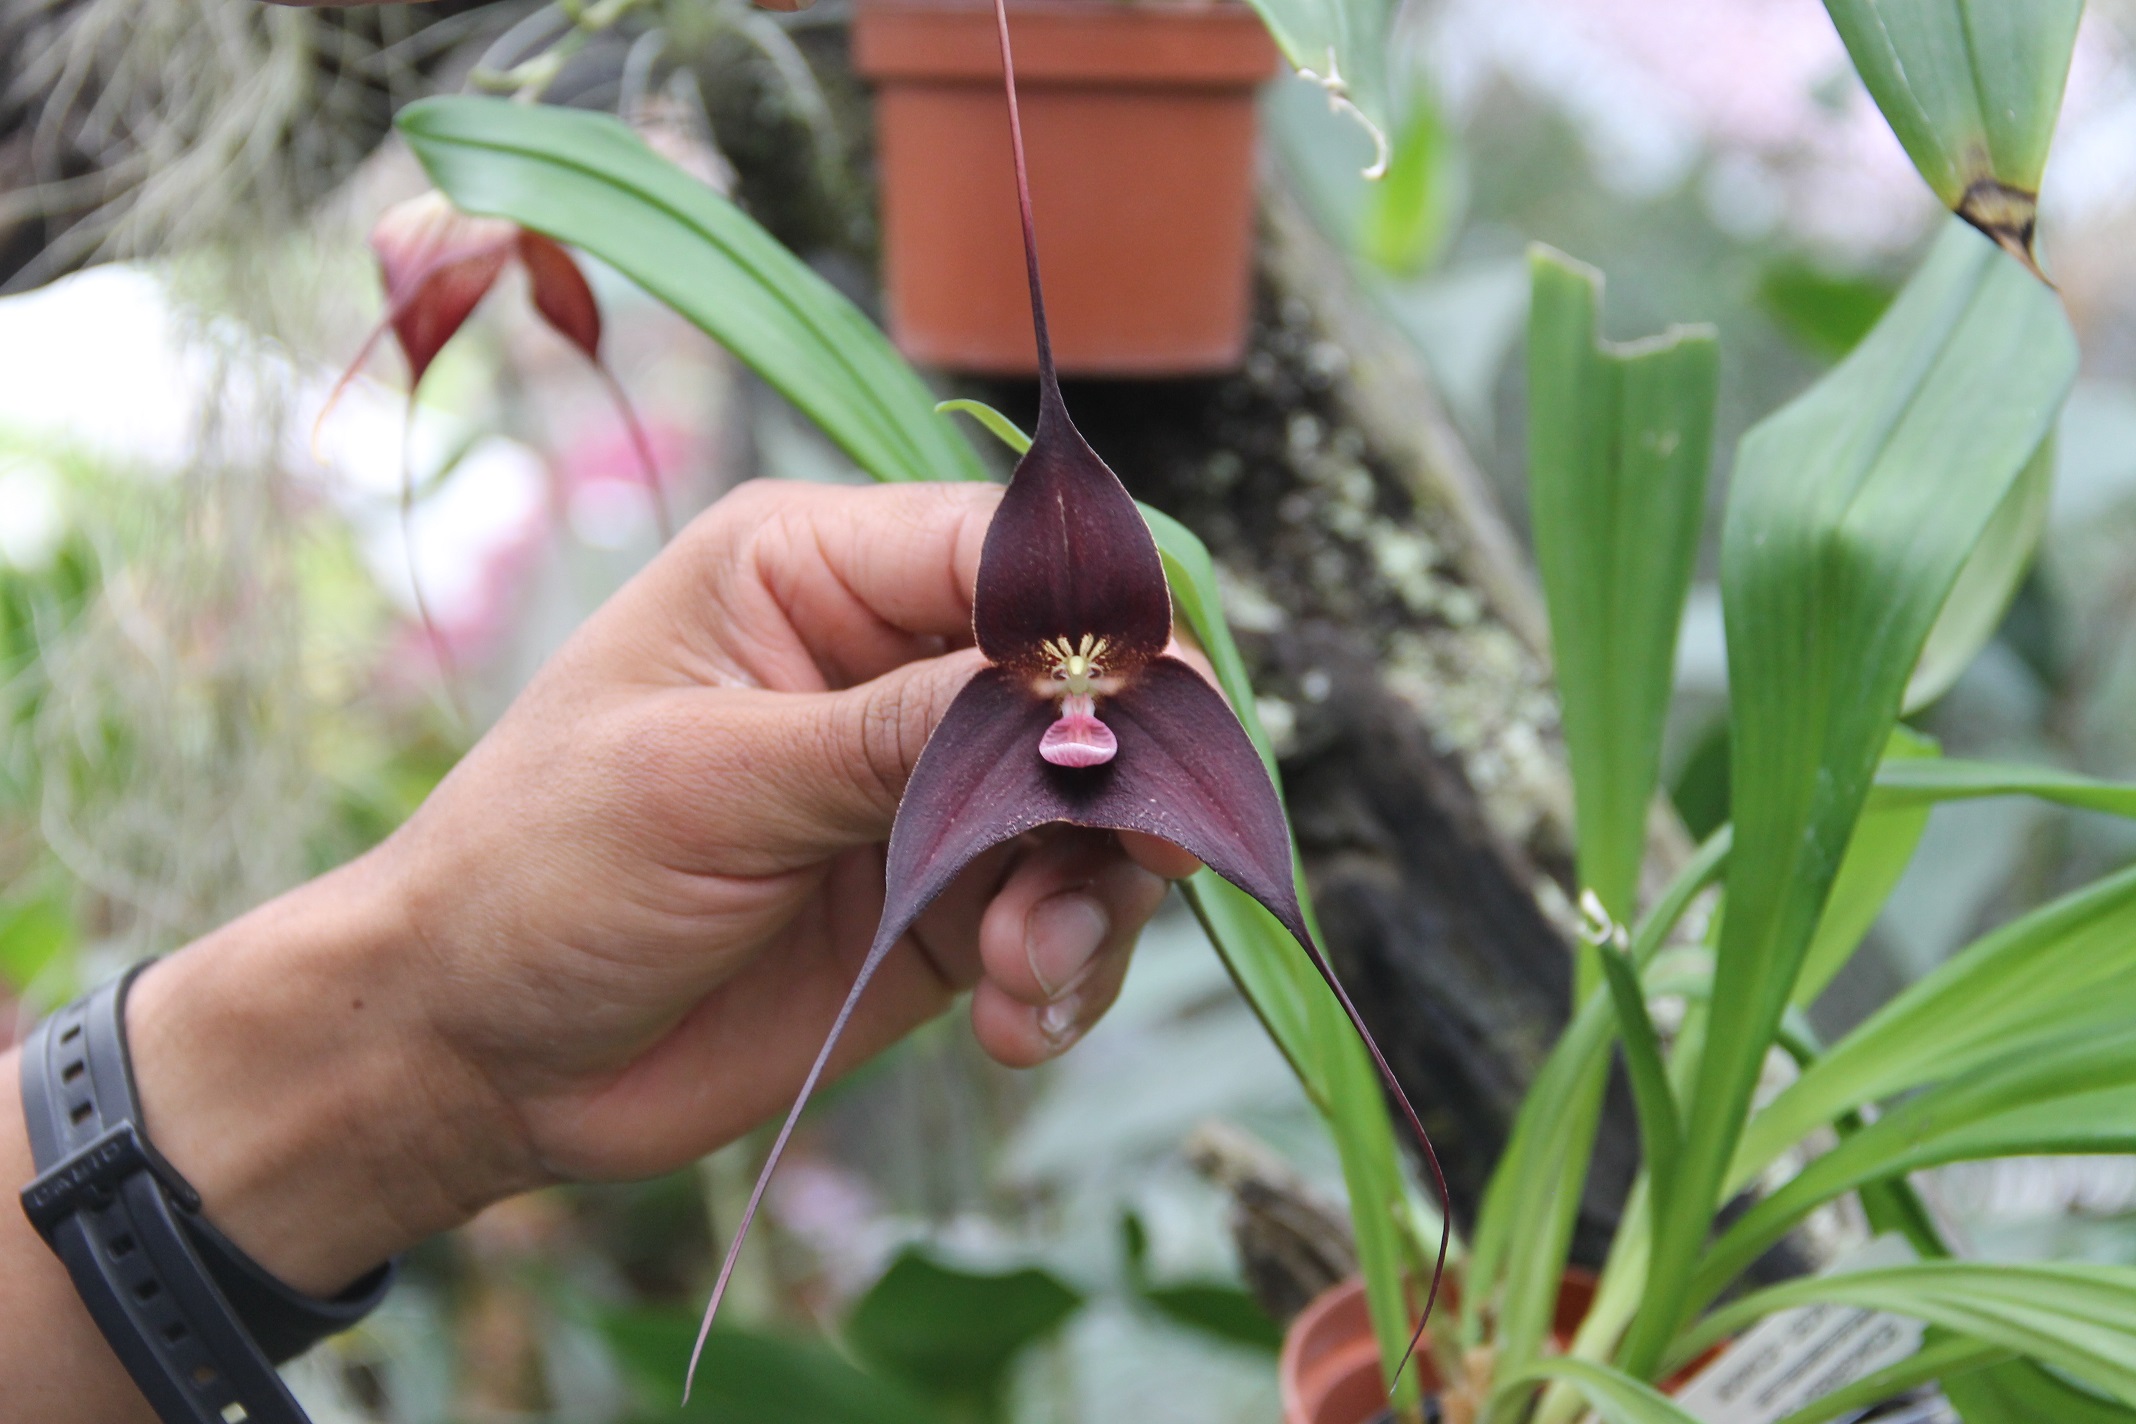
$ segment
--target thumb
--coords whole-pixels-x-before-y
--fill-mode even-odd
[[[754,848],[780,862],[824,856],[855,846],[886,841],[903,789],[925,744],[958,693],[986,661],[975,649],[907,663],[855,687],[826,693],[763,693],[748,698],[731,742],[743,764],[734,768],[746,793],[730,804],[752,809]]]

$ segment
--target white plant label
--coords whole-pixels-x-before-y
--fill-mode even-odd
[[[1729,1345],[1724,1353],[1683,1388],[1675,1403],[1706,1424],[1769,1424],[1819,1398],[1909,1356],[1919,1348],[1926,1327],[1919,1320],[1845,1305],[1814,1305],[1769,1316]],[[1894,1264],[1913,1258],[1902,1238],[1882,1237],[1847,1258],[1840,1271]]]

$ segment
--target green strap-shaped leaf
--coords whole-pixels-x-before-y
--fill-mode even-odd
[[[1649,1173],[1664,1190],[1651,1196],[1653,1213],[1665,1217],[1669,1208],[1666,1193],[1681,1146],[1681,1123],[1662,1052],[1659,1035],[1650,1016],[1638,975],[1627,953],[1605,943],[1597,947],[1624,1050]]]
[[[1888,760],[1880,765],[1870,799],[1871,807],[1879,810],[1932,805],[1943,801],[2015,795],[2023,795],[2070,807],[2136,818],[2136,785],[2103,781],[2054,768],[2008,763],[1940,759],[1936,760]]]
[[[1939,199],[2030,266],[2038,194],[2083,7],[2082,0],[1825,0],[1855,66],[1908,154]]]
[[[2115,1266],[1927,1261],[1907,1265],[1806,1278],[1756,1292],[1710,1314],[1677,1344],[1670,1358],[1684,1361],[1766,1315],[1803,1305],[1833,1303],[1910,1316],[2053,1366],[2125,1404],[2136,1404],[2136,1269]]]
[[[1989,1343],[1951,1334],[1930,1341],[1910,1356],[1817,1399],[1774,1422],[1778,1424],[1820,1424],[1826,1420],[1849,1416],[1930,1382],[1942,1382],[1948,1394],[1950,1383],[2011,1358],[2010,1351]],[[2036,1419],[2054,1419],[2059,1424],[2075,1424],[2055,1415],[2040,1415]]]
[[[1375,1070],[1338,1003],[1280,924],[1256,901],[1206,869],[1185,882],[1184,893],[1240,988],[1283,1051],[1329,1124],[1348,1191],[1368,1306],[1387,1371],[1403,1356],[1413,1327],[1408,1296],[1407,1196],[1391,1125]],[[1258,717],[1246,668],[1224,619],[1213,559],[1194,533],[1163,512],[1143,506],[1163,559],[1176,610],[1201,645],[1222,688],[1280,789],[1273,748]],[[1301,870],[1297,881],[1300,901],[1317,937],[1318,926]],[[1399,1401],[1414,1399],[1416,1376],[1407,1373],[1400,1383]]]
[[[1718,344],[1711,328],[1678,328],[1634,345],[1618,346],[1597,339],[1601,275],[1540,245],[1530,250],[1532,293],[1528,331],[1528,478],[1534,546],[1547,602],[1564,734],[1574,783],[1579,877],[1619,924],[1632,921],[1674,672],[1674,656],[1702,524],[1718,376]]]
[[[893,481],[984,478],[985,472],[972,448],[934,412],[932,394],[868,318],[733,204],[653,151],[619,121],[606,115],[485,98],[451,97],[423,100],[402,110],[396,123],[432,179],[463,212],[508,219],[598,256],[715,338],[801,410],[869,474]]]
[[[1693,1268],[1768,1045],[1784,1009],[1925,639],[1991,519],[2049,432],[2075,373],[2076,343],[2054,295],[1975,233],[1954,222],[1872,333],[1832,373],[1745,436],[1736,463],[1720,558],[1731,689],[1731,785],[1735,843],[1716,970],[1711,1034],[1689,1109],[1678,1208],[1656,1240],[1646,1300],[1626,1346],[1632,1372],[1648,1374],[1681,1318],[1681,1289]]]
[[[1706,1252],[1689,1291],[1694,1303],[1710,1300],[1798,1220],[1823,1203],[1866,1184],[1948,1162],[2030,1154],[2126,1152],[2136,1150],[2136,1032],[2125,1022],[2025,1047],[1901,1101],[1875,1121],[1857,1129],[1743,1214]]]
[[[1552,1379],[1564,1380],[1578,1389],[1607,1424],[1700,1424],[1697,1419],[1648,1385],[1606,1365],[1574,1357],[1560,1357],[1536,1361],[1508,1377],[1493,1395],[1492,1418],[1506,1418],[1505,1405],[1533,1386]]]
[[[1895,998],[1818,1058],[1782,1093],[1752,1119],[1726,1181],[1732,1189],[1744,1184],[1809,1131],[1854,1108],[1948,1078],[2029,1046],[2052,1044],[2095,1028],[2125,1026],[2136,1032],[2136,870],[2128,870],[2089,885],[1988,934]]]
[[[956,398],[938,402],[934,408],[938,414],[960,413],[969,416],[1020,457],[1030,449],[1033,440],[1001,412],[981,401],[965,398]]]
[[[2136,1407],[2115,1402],[2076,1387],[2030,1360],[2019,1359],[1943,1379],[1944,1394],[1966,1424],[2136,1424]]]

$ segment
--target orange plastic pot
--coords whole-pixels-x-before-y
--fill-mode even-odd
[[[1032,193],[1056,358],[1066,373],[1121,376],[1183,375],[1231,370],[1244,358],[1250,312],[1256,134],[1255,89],[1276,70],[1277,52],[1254,12],[1234,0],[1012,0],[1010,15]],[[990,0],[859,0],[853,30],[855,67],[874,83],[886,286],[890,333],[905,355],[922,364],[986,374],[1029,374],[1036,369],[995,24]]]

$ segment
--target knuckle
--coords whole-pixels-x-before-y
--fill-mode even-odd
[[[884,808],[894,807],[902,794],[931,724],[925,707],[914,708],[928,699],[914,696],[916,679],[897,678],[871,685],[851,700],[850,722],[845,742],[856,779]]]

